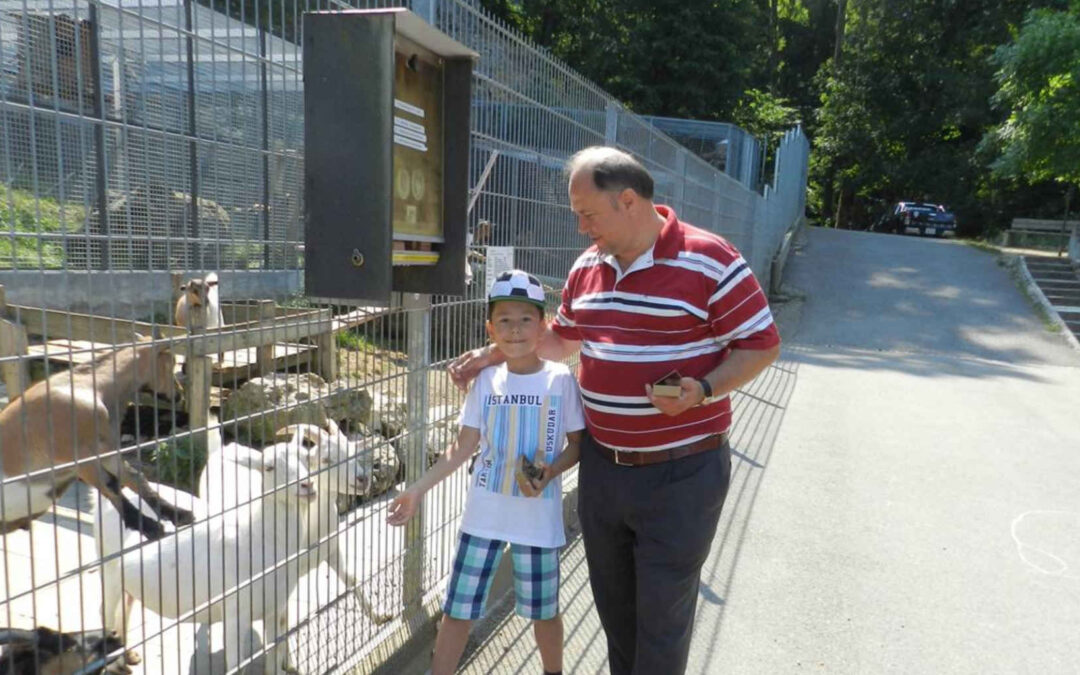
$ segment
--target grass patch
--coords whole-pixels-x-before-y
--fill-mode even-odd
[[[354,330],[344,330],[336,333],[335,339],[338,347],[342,349],[353,351],[374,351],[376,347],[368,338],[359,332]]]
[[[74,232],[84,224],[86,213],[83,206],[69,203],[63,204],[53,199],[35,197],[32,192],[18,189],[9,189],[0,194],[0,269],[63,269],[65,260],[63,246],[59,241],[38,238],[42,234],[57,234]]]
[[[980,239],[972,239],[964,238],[960,240],[966,245],[981,251],[994,254],[1000,254],[1002,250],[998,246],[986,240]]]

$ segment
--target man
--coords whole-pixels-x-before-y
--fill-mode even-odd
[[[557,316],[542,340],[540,354],[558,361],[581,349],[579,378],[588,432],[582,444],[579,478],[579,510],[594,600],[606,635],[612,675],[685,672],[701,570],[709,552],[730,480],[730,392],[748,382],[778,357],[780,340],[762,289],[738,251],[725,239],[679,221],[672,208],[653,204],[653,178],[632,156],[613,148],[592,147],[575,154],[567,164],[571,208],[592,244],[578,259],[568,275]],[[464,354],[450,366],[450,375],[460,387],[503,356],[491,346]],[[675,370],[680,376],[677,396],[656,396],[651,385]]]

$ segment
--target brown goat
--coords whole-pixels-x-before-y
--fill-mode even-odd
[[[165,532],[160,522],[145,517],[121,493],[122,486],[135,491],[157,513],[179,525],[194,522],[192,513],[162,502],[142,474],[120,456],[120,422],[127,404],[142,390],[147,389],[175,403],[181,394],[174,372],[175,362],[172,352],[160,344],[141,344],[112,351],[90,363],[80,365],[33,385],[0,412],[0,534],[29,527],[30,521],[44,513],[74,480],[80,479],[99,490],[123,515],[125,524],[153,541]],[[64,466],[75,461],[102,455],[100,459]]]
[[[122,675],[132,673],[130,666],[140,662],[138,655],[131,651],[117,653],[123,646],[123,641],[113,632],[107,634],[100,630],[77,634],[58,632],[45,627],[39,627],[33,630],[0,629],[0,675],[72,675],[76,673]]]

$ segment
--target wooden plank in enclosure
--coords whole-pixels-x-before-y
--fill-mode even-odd
[[[224,352],[224,360],[217,366],[213,379],[214,383],[225,386],[254,377],[291,367],[310,365],[316,348],[312,345],[293,343],[277,343],[263,347]],[[265,362],[266,370],[262,370],[264,364],[262,352],[265,348],[271,350],[270,360]]]
[[[333,329],[335,333],[339,331],[355,327],[363,324],[382,316],[389,314],[392,310],[386,307],[370,306],[372,307],[358,307],[348,313],[335,316],[333,320]]]
[[[178,327],[134,321],[21,305],[7,305],[7,316],[20,322],[25,328],[28,334],[76,340],[88,340],[107,341],[115,339],[121,342],[132,341],[136,333],[148,337],[154,335],[155,328],[162,337],[182,337],[187,332]]]
[[[292,318],[253,322],[225,327],[190,336],[185,344],[189,345],[189,352],[195,354],[216,354],[220,351],[231,351],[281,342],[291,342],[329,332],[332,328],[331,311],[327,309],[310,311],[307,315],[297,316]]]
[[[30,357],[47,358],[50,362],[65,364],[71,366],[89,363],[106,352],[116,349],[115,345],[108,343],[79,340],[58,339],[28,346],[27,353]]]

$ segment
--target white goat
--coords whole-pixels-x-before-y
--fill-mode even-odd
[[[181,296],[176,303],[174,311],[174,321],[175,325],[191,330],[193,313],[199,313],[202,317],[201,323],[206,330],[219,329],[225,325],[219,299],[219,284],[217,274],[212,272],[201,278],[192,278],[180,286]],[[220,351],[217,355],[217,362],[223,362],[225,356]]]
[[[375,623],[383,623],[393,617],[377,612],[358,584],[339,546],[338,526],[341,520],[337,505],[338,495],[362,495],[368,492],[370,479],[356,444],[350,441],[332,420],[328,420],[329,431],[313,424],[294,424],[278,431],[277,440],[296,445],[300,457],[304,460],[309,471],[316,479],[318,498],[308,511],[306,541],[301,542],[302,550],[318,547],[316,555],[301,556],[298,574],[302,576],[325,560],[345,586],[353,591],[364,613]],[[238,485],[242,489],[244,484],[235,480],[228,470],[222,470],[211,459],[201,475],[198,490],[212,512],[217,513],[251,498],[239,490],[230,490],[225,486]]]
[[[220,328],[224,323],[219,299],[218,278],[216,273],[212,272],[201,278],[192,278],[180,286],[181,296],[177,301],[174,312],[174,324],[184,328],[189,328],[190,315],[193,311],[200,312],[204,315],[205,319],[204,325],[206,329]]]
[[[105,562],[103,574],[104,596],[102,611],[107,630],[126,627],[130,602],[122,602],[125,591],[162,617],[203,623],[225,620],[225,656],[228,669],[236,668],[242,655],[251,653],[250,630],[241,631],[237,620],[263,620],[264,644],[276,644],[265,663],[266,672],[278,672],[289,660],[287,639],[278,644],[281,626],[287,626],[287,600],[298,578],[296,553],[306,537],[307,514],[317,495],[304,462],[297,455],[295,443],[280,443],[261,452],[231,444],[222,450],[219,461],[241,469],[234,473],[244,483],[240,490],[253,497],[232,509],[211,511],[209,516],[158,541],[145,545],[134,531],[122,535],[123,555]],[[117,539],[121,531],[118,515],[108,502],[102,502],[96,525],[101,558],[120,552]],[[169,498],[192,504],[193,511],[202,511],[195,497],[178,491]]]

